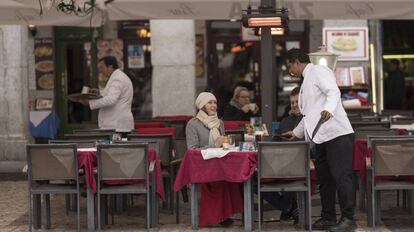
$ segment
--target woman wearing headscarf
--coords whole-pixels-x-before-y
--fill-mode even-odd
[[[199,226],[203,227],[216,224],[220,224],[225,227],[229,226],[233,224],[233,220],[229,218],[233,214],[243,212],[243,202],[242,195],[239,183],[233,183],[222,181],[213,182],[201,184],[201,192],[200,211]],[[213,147],[221,147],[223,142],[224,128],[223,123],[217,116],[217,101],[214,95],[208,92],[201,92],[195,102],[198,112],[195,117],[188,122],[186,128],[186,137],[188,149],[206,148]]]
[[[250,94],[247,88],[245,87],[239,86],[235,88],[232,99],[231,100],[228,105],[224,108],[223,116],[223,120],[234,120],[249,121],[251,117],[255,117],[259,116],[258,111],[259,111],[259,107],[255,104],[254,103],[250,103]]]

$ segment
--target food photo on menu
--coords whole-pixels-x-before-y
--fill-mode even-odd
[[[53,51],[53,43],[52,38],[36,38],[35,41],[35,47],[34,51],[35,61],[36,88],[36,89],[41,90],[52,90],[54,87],[54,74]]]

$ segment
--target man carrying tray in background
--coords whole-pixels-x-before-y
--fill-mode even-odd
[[[84,99],[80,99],[79,102],[87,106],[89,105],[90,109],[99,109],[98,124],[100,129],[114,129],[117,131],[125,132],[134,129],[134,120],[131,108],[133,96],[133,86],[129,77],[118,68],[118,64],[116,58],[112,56],[106,56],[99,60],[98,67],[99,72],[105,77],[110,77],[104,89],[100,93],[102,98],[92,100]]]

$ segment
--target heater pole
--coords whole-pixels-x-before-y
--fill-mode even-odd
[[[265,123],[270,134],[271,132],[271,123],[276,120],[276,116],[277,91],[277,84],[276,64],[274,42],[273,38],[271,35],[271,29],[267,27],[261,28],[261,107],[262,117],[263,123]],[[275,0],[261,0],[260,8],[271,8],[275,9],[276,5]]]

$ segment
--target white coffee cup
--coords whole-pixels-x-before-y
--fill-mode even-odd
[[[87,86],[83,86],[81,92],[82,94],[86,94],[89,93],[90,88]]]
[[[250,111],[252,111],[253,112],[256,108],[256,104],[254,103],[250,103],[249,106]]]

